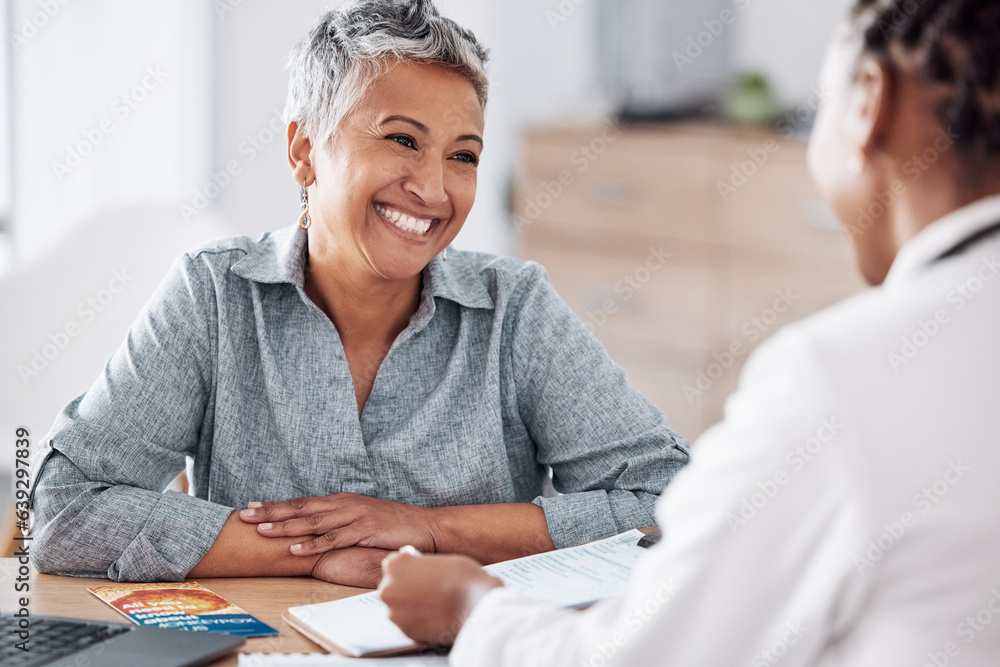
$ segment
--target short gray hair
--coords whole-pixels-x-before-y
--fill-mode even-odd
[[[340,8],[326,13],[305,39],[293,49],[289,62],[290,80],[284,115],[286,123],[295,122],[314,143],[322,143],[332,136],[341,120],[357,106],[368,88],[392,60],[449,67],[466,77],[473,85],[481,105],[485,109],[488,92],[488,83],[485,69],[488,53],[471,32],[442,16],[430,0],[352,0]]]

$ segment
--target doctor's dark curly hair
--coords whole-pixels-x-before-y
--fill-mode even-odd
[[[941,85],[947,92],[938,110],[939,121],[957,137],[956,143],[969,158],[1000,159],[1000,3],[996,0],[858,0],[853,11],[853,24],[862,33],[865,52],[881,59],[891,71],[905,70],[919,76],[926,82]]]

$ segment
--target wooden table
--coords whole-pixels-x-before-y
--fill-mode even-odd
[[[280,636],[248,639],[240,652],[279,653],[324,653],[322,649],[286,624],[280,616],[289,607],[335,600],[363,593],[369,590],[327,583],[304,577],[271,578],[198,578],[198,582],[280,631]],[[88,587],[108,584],[109,580],[54,576],[30,572],[30,593],[15,592],[19,565],[15,558],[0,559],[0,608],[5,614],[16,610],[18,598],[27,594],[30,600],[29,609],[32,614],[60,616],[111,622],[130,623],[123,616],[87,591]],[[235,654],[214,664],[218,666],[235,666],[237,662]]]

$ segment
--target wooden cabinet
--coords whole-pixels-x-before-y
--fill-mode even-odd
[[[775,134],[710,126],[673,126],[619,130],[607,125],[538,129],[526,133],[512,197],[513,220],[520,233],[523,256],[547,267],[553,285],[627,372],[632,383],[666,413],[677,431],[692,440],[722,417],[724,400],[735,388],[739,372],[749,353],[782,326],[863,289],[846,236],[819,200],[805,168],[805,145]]]

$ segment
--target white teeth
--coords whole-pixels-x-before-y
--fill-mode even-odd
[[[419,234],[423,234],[427,232],[431,225],[431,221],[417,219],[398,211],[388,209],[377,204],[375,207],[376,212],[384,218],[392,222],[398,227],[407,231]]]

